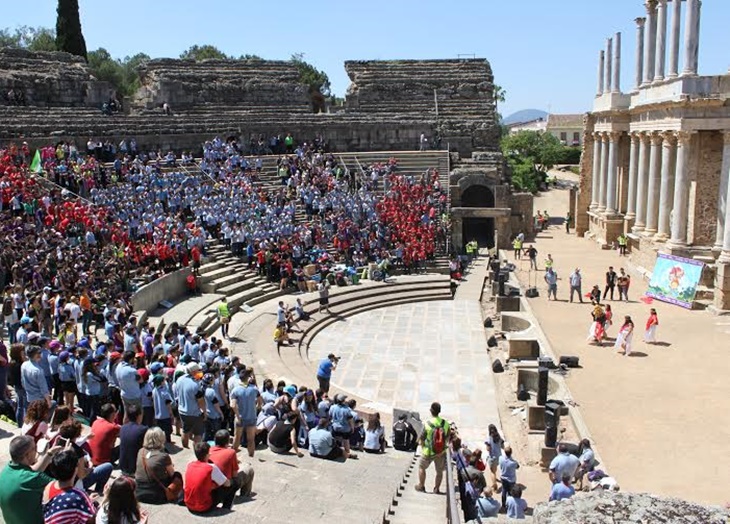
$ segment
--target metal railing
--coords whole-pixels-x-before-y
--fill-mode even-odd
[[[455,481],[454,472],[454,464],[452,458],[452,453],[450,447],[447,447],[446,454],[447,452],[446,460],[447,464],[446,471],[446,520],[447,524],[461,524],[459,501],[457,497],[458,490],[458,486]]]

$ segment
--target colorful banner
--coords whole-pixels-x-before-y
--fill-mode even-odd
[[[696,260],[678,257],[666,254],[659,254],[657,258],[646,295],[662,301],[688,308],[691,308],[701,276],[704,264]]]

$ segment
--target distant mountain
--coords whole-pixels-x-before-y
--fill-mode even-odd
[[[544,111],[536,109],[526,109],[515,112],[502,120],[502,125],[507,125],[532,121],[541,118],[545,119],[548,115],[548,113]]]

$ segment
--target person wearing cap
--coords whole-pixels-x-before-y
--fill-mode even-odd
[[[347,397],[345,394],[339,393],[334,396],[334,403],[329,410],[328,417],[331,422],[333,438],[341,440],[344,448],[344,454],[345,458],[354,458],[357,456],[350,452],[350,439],[355,428],[353,412],[346,403]]]
[[[252,369],[248,368],[244,368],[239,374],[241,383],[230,392],[231,408],[235,416],[235,426],[234,449],[238,453],[244,432],[245,432],[247,449],[249,457],[253,458],[255,450],[255,443],[257,419],[257,410],[261,408],[262,402],[260,393],[253,380]]]
[[[125,422],[128,420],[126,412],[130,406],[135,405],[141,413],[141,400],[142,392],[140,386],[140,379],[136,369],[133,363],[136,357],[135,353],[131,351],[125,351],[122,357],[122,362],[119,363],[115,371],[116,378],[120,389],[121,399],[125,413]]]
[[[27,346],[29,342],[28,336],[32,319],[27,316],[22,316],[20,322],[20,328],[17,329],[15,336],[17,343],[21,343]]]
[[[317,375],[317,379],[319,383],[319,389],[325,393],[329,393],[331,374],[336,369],[340,359],[331,352],[326,358],[321,360],[318,367]]]
[[[205,430],[205,420],[206,416],[205,405],[204,391],[201,386],[200,382],[203,377],[203,373],[198,363],[192,362],[185,367],[185,374],[180,377],[175,384],[178,400],[178,409],[182,422],[182,444],[184,448],[189,448],[189,443],[191,436],[195,444],[201,442]]]
[[[36,400],[44,400],[48,403],[49,407],[55,407],[55,403],[52,403],[49,388],[42,369],[40,366],[41,350],[38,346],[29,346],[26,352],[28,360],[23,363],[21,367],[21,379],[23,388],[26,394],[27,403],[29,404]]]
[[[408,413],[401,413],[397,421],[393,424],[392,431],[392,440],[394,449],[401,451],[413,452],[417,449],[418,439],[418,434],[412,425],[408,421]]]
[[[218,397],[214,383],[215,379],[214,375],[210,373],[206,373],[203,378],[204,394],[206,409],[205,431],[204,440],[209,441],[214,440],[215,435],[221,428],[223,424],[223,413],[221,403]]]
[[[153,385],[152,395],[154,408],[155,421],[155,425],[161,428],[165,433],[167,442],[171,442],[173,413],[172,408],[173,400],[171,391],[167,384],[165,376],[161,374],[155,374],[152,379]],[[160,367],[160,372],[163,370]]]
[[[64,399],[62,386],[59,374],[59,353],[62,347],[59,341],[53,340],[48,343],[49,356],[48,354],[48,362],[51,373],[51,380],[53,387],[53,398],[59,405],[62,404]]]

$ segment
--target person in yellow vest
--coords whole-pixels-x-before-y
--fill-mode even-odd
[[[221,333],[223,338],[226,339],[228,338],[228,333],[231,316],[225,295],[221,300],[217,307],[217,311],[221,327]]]
[[[621,256],[625,256],[626,254],[626,250],[628,242],[628,237],[623,233],[617,238],[619,249],[619,255]]]
[[[472,256],[476,259],[478,256],[478,243],[476,239],[474,239],[470,242],[471,244],[472,252]]]
[[[434,402],[431,406],[430,411],[432,418],[426,422],[420,437],[420,443],[422,450],[422,454],[419,461],[418,478],[418,483],[415,487],[415,491],[425,492],[426,469],[434,462],[436,470],[434,493],[439,494],[444,471],[447,466],[446,461],[447,456],[446,449],[450,444],[451,436],[451,431],[450,424],[444,419],[440,417],[441,407],[440,403]]]
[[[546,273],[549,269],[553,268],[554,262],[554,261],[551,254],[548,254],[547,257],[544,262]]]
[[[513,240],[513,244],[514,254],[515,259],[519,259],[521,258],[522,248],[522,240],[518,237],[517,237]]]

